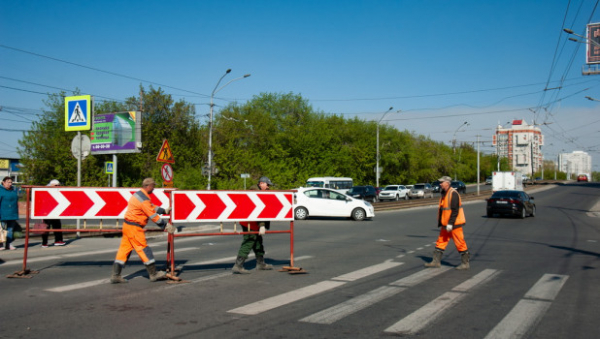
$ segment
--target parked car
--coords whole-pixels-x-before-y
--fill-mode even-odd
[[[413,186],[409,193],[409,196],[411,199],[416,198],[427,198],[425,197],[433,198],[433,192],[431,184],[427,183],[421,183],[413,185]]]
[[[432,189],[433,192],[435,193],[439,193],[440,191],[440,182],[438,181],[436,181],[431,183]]]
[[[409,189],[402,185],[388,185],[380,192],[378,196],[380,201],[387,200],[394,200],[399,201],[397,200],[403,199],[407,200],[409,199],[408,195]]]
[[[298,188],[295,194],[294,205],[294,217],[298,220],[304,220],[310,216],[333,217],[348,217],[358,221],[375,217],[373,205],[363,200],[353,198],[332,189],[320,188]]]
[[[355,198],[369,201],[373,202],[377,202],[377,195],[376,191],[374,187],[369,185],[365,185],[367,186],[355,186],[351,187],[347,193],[348,196]]]
[[[486,199],[487,203],[486,211],[488,219],[489,218],[496,214],[503,215],[510,215],[517,216],[521,218],[526,218],[528,215],[534,217],[536,213],[536,206],[534,202],[534,198],[523,191],[511,190],[495,191],[489,199]]]
[[[488,176],[485,181],[485,185],[492,185],[492,176]]]
[[[452,181],[450,185],[451,187],[456,189],[458,193],[462,193],[465,194],[466,192],[466,186],[464,182],[460,181]]]

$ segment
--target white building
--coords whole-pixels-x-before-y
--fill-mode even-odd
[[[504,158],[508,158],[513,170],[518,171],[524,174],[531,175],[536,171],[540,170],[543,162],[543,155],[541,151],[541,146],[543,146],[543,137],[540,128],[528,124],[523,120],[514,120],[509,128],[505,128],[499,125],[493,138],[493,143],[496,147],[496,151],[499,157]]]
[[[563,153],[559,154],[559,162],[558,166],[560,171],[567,173],[567,177],[570,178],[581,173],[585,173],[590,175],[592,171],[592,160],[591,156],[587,153],[582,151],[575,151],[571,153]]]

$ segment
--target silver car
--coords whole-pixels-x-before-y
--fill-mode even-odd
[[[411,190],[402,185],[387,185],[379,194],[379,201],[390,200],[394,200],[399,201],[400,199],[409,200],[408,192]]]
[[[433,198],[433,190],[431,184],[427,183],[421,183],[413,185],[413,186],[409,193],[409,197],[412,199],[421,198]]]

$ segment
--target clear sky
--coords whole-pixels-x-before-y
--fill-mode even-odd
[[[43,107],[47,94],[78,89],[100,100],[121,100],[138,95],[139,85],[161,87],[169,94],[195,104],[198,117],[206,123],[210,93],[227,68],[233,69],[222,83],[250,73],[251,77],[232,83],[217,94],[217,109],[232,101],[243,103],[264,92],[301,94],[318,111],[385,123],[450,144],[452,140],[475,143],[480,135],[481,152],[494,153],[491,142],[496,126],[517,119],[539,124],[545,137],[544,156],[554,160],[559,152],[586,151],[593,157],[594,171],[600,171],[600,102],[586,100],[586,95],[600,100],[600,75],[582,76],[582,68],[585,64],[585,44],[568,40],[564,27],[584,36],[586,23],[600,22],[600,10],[595,0],[420,1],[389,0],[377,1],[226,1],[133,1],[129,0],[111,1],[20,1],[0,0],[0,157],[16,157],[17,141]]]

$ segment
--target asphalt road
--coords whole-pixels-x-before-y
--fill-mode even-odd
[[[29,251],[28,268],[41,271],[30,279],[0,279],[0,338],[45,337],[104,338],[367,338],[394,336],[429,338],[600,338],[600,329],[597,324],[600,272],[600,184],[574,184],[548,186],[528,192],[535,197],[538,215],[534,218],[486,218],[484,201],[465,203],[466,218],[465,237],[472,255],[470,271],[454,271],[460,260],[452,242],[446,251],[442,269],[424,269],[422,264],[430,260],[437,234],[435,208],[426,207],[396,211],[381,211],[373,220],[360,222],[343,219],[313,219],[295,222],[294,264],[309,273],[296,275],[275,271],[252,271],[251,275],[233,275],[229,273],[241,241],[240,236],[221,236],[176,238],[176,259],[184,284],[150,283],[139,259],[134,253],[124,273],[131,282],[112,286],[107,282],[120,238],[87,238],[72,240],[64,247],[42,249],[36,239]],[[279,268],[289,264],[290,239],[288,234],[267,234],[265,238],[267,261]],[[0,273],[2,277],[22,268],[23,249],[0,252]],[[156,236],[149,241],[161,265],[165,263],[166,237]],[[271,229],[288,229],[289,223],[275,223]],[[253,269],[255,261],[250,258],[245,267]]]

